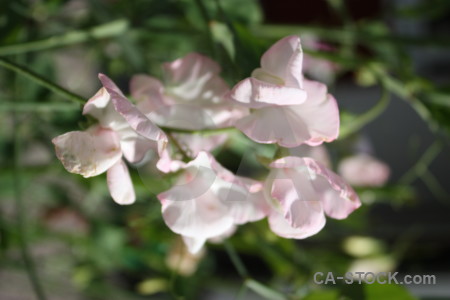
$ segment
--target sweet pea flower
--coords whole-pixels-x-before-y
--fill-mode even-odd
[[[185,166],[175,186],[157,196],[162,205],[162,212],[165,223],[174,232],[181,235],[190,252],[195,253],[199,251],[207,240],[221,238],[231,234],[236,225],[259,220],[266,216],[269,208],[262,195],[262,184],[247,178],[236,176],[224,168],[207,152],[201,151],[196,158]]]
[[[260,143],[276,143],[281,146],[290,148],[305,144],[316,146],[324,142],[329,142],[337,138],[339,130],[339,113],[336,101],[333,96],[327,93],[327,87],[321,83],[304,79],[302,72],[302,51],[299,36],[288,36],[275,43],[261,58],[261,68],[254,70],[250,78],[246,78],[237,84],[228,95],[233,101],[251,109],[251,113],[236,122],[236,127],[253,140]]]
[[[164,83],[153,77],[145,75],[137,75],[132,78],[130,88],[132,97],[138,101],[138,106],[152,121],[161,126],[193,130],[199,130],[232,126],[235,120],[241,117],[248,111],[244,108],[238,107],[229,101],[225,100],[224,95],[230,90],[227,84],[219,75],[221,70],[219,65],[208,57],[195,53],[190,53],[184,57],[163,65]],[[196,134],[179,134],[172,134],[190,156],[195,157],[201,150],[210,151],[225,141],[228,135],[222,134],[206,137]]]
[[[300,239],[306,238],[319,232],[324,226],[326,221],[325,215],[337,219],[343,219],[360,206],[360,200],[352,188],[333,172],[311,158],[303,158],[290,156],[276,160],[270,165],[272,169],[265,182],[265,196],[273,206],[268,217],[270,229],[276,234],[282,237]]]
[[[344,159],[339,163],[338,170],[344,179],[351,184],[356,186],[377,187],[384,185],[388,179],[390,174],[390,169],[388,165],[368,154],[361,153]]]
[[[167,138],[164,133],[141,113],[124,97],[122,93],[112,81],[104,75],[100,74],[100,79],[104,85],[84,106],[83,113],[97,119],[98,124],[91,126],[85,131],[75,131],[66,133],[51,140],[55,146],[56,155],[68,172],[79,174],[86,178],[95,176],[107,172],[107,184],[113,200],[119,204],[132,204],[135,200],[135,193],[126,163],[123,158],[132,163],[140,162],[148,150],[157,148],[160,153],[164,148],[167,142]]]

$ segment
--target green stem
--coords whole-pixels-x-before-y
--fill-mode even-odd
[[[162,126],[158,126],[164,131],[170,133],[192,134],[196,134],[211,135],[223,133],[235,130],[235,127],[212,128],[208,129],[194,130],[178,128]]]
[[[350,121],[348,125],[341,128],[339,138],[344,138],[355,132],[359,130],[367,124],[371,122],[381,114],[387,107],[389,103],[390,98],[390,94],[383,86],[382,94],[379,100],[376,105],[366,112],[360,115],[354,119]]]
[[[43,40],[19,44],[0,47],[0,56],[18,54],[64,46],[88,41],[92,39],[99,39],[118,36],[124,33],[128,27],[128,22],[125,20],[117,20],[98,26],[97,26],[85,31],[80,30],[69,32],[65,34],[48,38]]]
[[[235,249],[231,243],[227,240],[225,240],[223,244],[224,244],[225,249],[233,264],[241,277],[245,279],[249,278],[249,275],[243,263],[238,255],[235,250]]]
[[[446,48],[450,47],[450,42],[448,38],[442,35],[438,36],[430,36],[422,37],[399,35],[395,35],[387,34],[383,32],[379,33],[374,33],[364,29],[352,30],[350,33],[347,28],[339,29],[333,29],[316,26],[280,25],[267,24],[252,28],[252,33],[256,36],[260,37],[278,39],[284,36],[295,34],[296,35],[301,35],[307,33],[311,33],[329,41],[335,41],[341,43],[350,42],[345,39],[351,34],[356,40],[369,44],[389,43],[395,45],[415,46],[422,47],[439,47]]]
[[[187,162],[191,160],[191,157],[185,152],[183,148],[178,141],[170,132],[166,132],[167,136],[169,140],[178,150],[182,156],[183,157],[183,161]]]
[[[247,279],[245,283],[248,288],[252,290],[256,293],[262,296],[267,299],[274,300],[285,300],[288,298],[287,297],[277,291],[274,290],[264,285],[259,282],[252,279]]]
[[[16,216],[18,236],[21,255],[24,262],[27,273],[38,300],[46,300],[45,294],[36,271],[35,265],[29,250],[26,236],[24,207],[21,188],[20,152],[20,144],[18,130],[20,126],[16,115],[13,114],[14,123],[15,123],[13,136],[14,140],[14,152],[13,159],[14,169],[13,173],[14,181],[14,188],[16,207]]]
[[[23,66],[14,63],[3,58],[0,58],[0,65],[10,70],[20,74],[32,80],[38,84],[42,86],[71,101],[81,104],[85,104],[86,100],[82,97],[63,88],[53,83],[34,72]]]
[[[232,244],[226,239],[223,243],[226,251],[232,262],[239,274],[244,280],[244,286],[252,290],[256,293],[262,296],[267,299],[274,300],[285,300],[288,298],[283,295],[277,291],[255,280],[250,277],[248,272]],[[241,287],[238,295],[241,296],[246,290]]]
[[[0,104],[0,112],[9,112],[13,111],[18,112],[44,112],[65,111],[74,111],[80,109],[80,105],[69,103],[18,103],[4,102]]]
[[[442,150],[442,143],[435,141],[424,153],[419,159],[414,166],[405,173],[399,180],[400,183],[405,184],[409,184],[413,182],[417,177],[422,177],[427,171],[428,167]]]

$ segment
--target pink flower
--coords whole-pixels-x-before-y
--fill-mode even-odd
[[[276,143],[284,147],[295,147],[304,143],[313,146],[336,139],[339,131],[339,113],[336,101],[327,91],[327,87],[321,83],[304,79],[302,72],[302,51],[299,36],[289,36],[275,43],[261,58],[261,68],[254,70],[251,77],[243,80],[236,85],[228,95],[232,100],[251,109],[251,113],[245,117],[237,121],[235,126],[250,138],[259,143]]]
[[[319,163],[310,158],[303,158],[290,156],[276,160],[271,165],[272,169],[267,178],[265,184],[266,197],[271,201],[273,207],[268,217],[270,229],[280,237],[302,239],[318,233],[325,225],[325,215],[337,219],[343,219],[360,206],[360,201],[354,190],[337,175]]]
[[[135,200],[135,194],[127,166],[122,158],[125,157],[130,163],[136,163],[143,159],[146,152],[151,149],[158,149],[159,153],[164,149],[167,142],[167,138],[164,133],[133,106],[110,79],[103,75],[98,75],[104,85],[84,106],[83,114],[92,116],[98,120],[98,124],[92,126],[85,131],[73,131],[59,136],[53,139],[58,159],[69,172],[79,174],[85,177],[91,177],[107,172],[107,181],[109,190],[113,200],[120,204],[132,204]]]
[[[358,186],[376,187],[384,185],[388,179],[390,174],[390,169],[388,165],[367,154],[358,154],[353,156],[343,159],[340,163],[338,167],[339,172],[346,181],[353,185]]]
[[[158,125],[163,126],[193,130],[200,130],[210,128],[218,128],[232,126],[235,120],[243,116],[247,110],[243,108],[239,108],[233,103],[224,99],[224,95],[229,91],[229,87],[219,75],[220,67],[216,62],[205,56],[195,53],[190,53],[184,57],[163,65],[163,72],[165,80],[164,84],[157,79],[146,75],[137,75],[132,78],[130,85],[131,94],[138,102],[138,107],[153,121]],[[202,150],[210,151],[225,141],[227,137],[225,134],[205,137],[200,135],[184,134],[174,134],[173,136],[185,147],[185,151],[194,157]]]
[[[261,219],[267,215],[268,207],[261,193],[262,185],[258,182],[249,179],[236,176],[217,163],[211,154],[201,151],[194,160],[187,164],[178,180],[177,184],[167,191],[159,194],[158,198],[162,204],[162,213],[167,226],[176,233],[182,235],[185,242],[190,252],[194,253],[200,250],[205,242],[209,239],[220,238],[231,232],[236,225]]]

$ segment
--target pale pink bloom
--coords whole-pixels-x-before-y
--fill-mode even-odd
[[[360,206],[360,201],[354,190],[337,175],[319,163],[310,158],[291,157],[280,158],[271,164],[272,169],[266,180],[265,187],[266,196],[273,206],[268,218],[270,229],[280,237],[302,239],[318,233],[325,225],[325,215],[337,219],[343,219]]]
[[[127,166],[122,158],[126,158],[130,163],[136,163],[143,159],[146,152],[151,149],[157,149],[161,152],[164,148],[167,141],[166,135],[132,105],[110,79],[103,75],[99,75],[104,86],[84,105],[83,114],[92,116],[98,120],[98,124],[92,126],[85,131],[75,131],[64,134],[53,139],[57,156],[69,172],[79,174],[85,177],[91,177],[107,172],[107,181],[109,190],[114,201],[120,204],[132,204],[135,200],[135,193]]]
[[[390,170],[389,166],[385,163],[367,154],[359,154],[343,159],[338,166],[338,170],[342,177],[351,184],[357,186],[361,186],[376,187],[384,185],[388,179],[390,174]]]
[[[153,77],[145,75],[137,75],[132,78],[130,85],[131,94],[138,102],[138,106],[152,121],[161,126],[193,130],[199,130],[211,128],[218,128],[232,126],[235,120],[243,116],[248,110],[237,106],[223,97],[229,90],[228,84],[219,76],[221,70],[219,65],[208,57],[195,53],[190,53],[184,57],[163,65],[164,83]],[[172,134],[176,139],[186,146],[185,151],[194,158],[201,150],[210,151],[226,140],[227,135],[206,136],[185,134]]]
[[[201,151],[196,158],[185,166],[176,184],[169,190],[158,195],[158,199],[161,201],[164,221],[171,230],[182,236],[189,250],[193,253],[199,251],[207,240],[225,235],[237,225],[261,219],[266,216],[268,209],[261,192],[262,184],[256,181],[236,176],[216,162],[213,156],[207,152]]]
[[[230,99],[253,110],[249,115],[237,121],[235,126],[253,140],[260,143],[276,143],[284,147],[296,147],[304,143],[313,146],[336,139],[339,131],[339,113],[336,101],[327,91],[327,87],[321,83],[304,79],[302,72],[302,51],[299,36],[289,36],[275,43],[261,58],[261,68],[254,70],[251,77],[243,80],[236,85],[229,94]]]

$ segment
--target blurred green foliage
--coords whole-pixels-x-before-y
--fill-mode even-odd
[[[415,200],[414,189],[407,183],[393,183],[381,188],[365,188],[358,191],[366,204],[348,219],[337,222],[330,220],[326,229],[306,243],[278,238],[268,230],[265,221],[242,226],[230,240],[252,278],[239,278],[222,245],[211,244],[203,257],[193,261],[195,274],[182,273],[167,260],[171,255],[180,261],[187,258],[174,250],[181,241],[164,224],[155,195],[168,187],[168,180],[157,176],[150,170],[139,168],[132,174],[139,200],[131,207],[119,207],[110,200],[103,175],[87,180],[64,171],[52,152],[51,138],[87,125],[87,120],[80,115],[80,105],[64,102],[64,95],[52,93],[30,79],[0,68],[0,162],[1,166],[0,181],[1,213],[0,219],[0,276],[13,293],[31,293],[31,290],[20,290],[23,281],[8,280],[8,275],[25,268],[19,253],[20,235],[24,233],[40,279],[49,299],[195,299],[214,292],[245,298],[246,293],[257,293],[260,297],[290,299],[411,299],[403,287],[390,285],[338,286],[317,286],[312,281],[313,273],[325,270],[343,274],[357,259],[342,248],[343,240],[352,235],[364,236],[368,230],[367,218],[372,203],[386,202],[401,207]],[[327,52],[304,48],[307,55],[340,65],[339,77],[351,73],[361,86],[380,85],[390,94],[396,95],[408,102],[440,138],[447,139],[450,129],[449,86],[437,86],[414,73],[412,63],[405,51],[407,46],[423,44],[433,47],[450,47],[450,41],[439,38],[394,36],[382,20],[365,20],[336,27],[276,25],[263,23],[263,11],[257,0],[221,0],[146,0],[26,1],[0,1],[0,56],[28,68],[43,77],[83,97],[90,97],[99,86],[96,76],[98,72],[107,73],[127,92],[127,82],[133,74],[142,73],[161,76],[160,65],[194,51],[208,55],[220,63],[225,78],[231,85],[246,76],[259,65],[259,57],[275,40],[290,34],[313,34],[336,47],[337,51]],[[383,112],[384,108],[369,117],[342,111],[342,130],[347,132],[345,139],[328,148],[335,156],[334,162],[350,153],[359,129]],[[390,12],[408,18],[434,18],[449,10],[448,1],[422,1],[420,5]],[[248,148],[257,149],[237,135],[230,144],[218,150],[216,155],[224,165],[235,171]],[[246,161],[257,177],[266,172],[261,163],[274,155],[274,148],[268,145]],[[19,232],[17,222],[19,214],[24,214],[25,231]],[[395,246],[390,246],[378,255],[394,252]],[[20,197],[24,208],[14,204]],[[343,12],[346,7],[338,7],[337,12]]]

